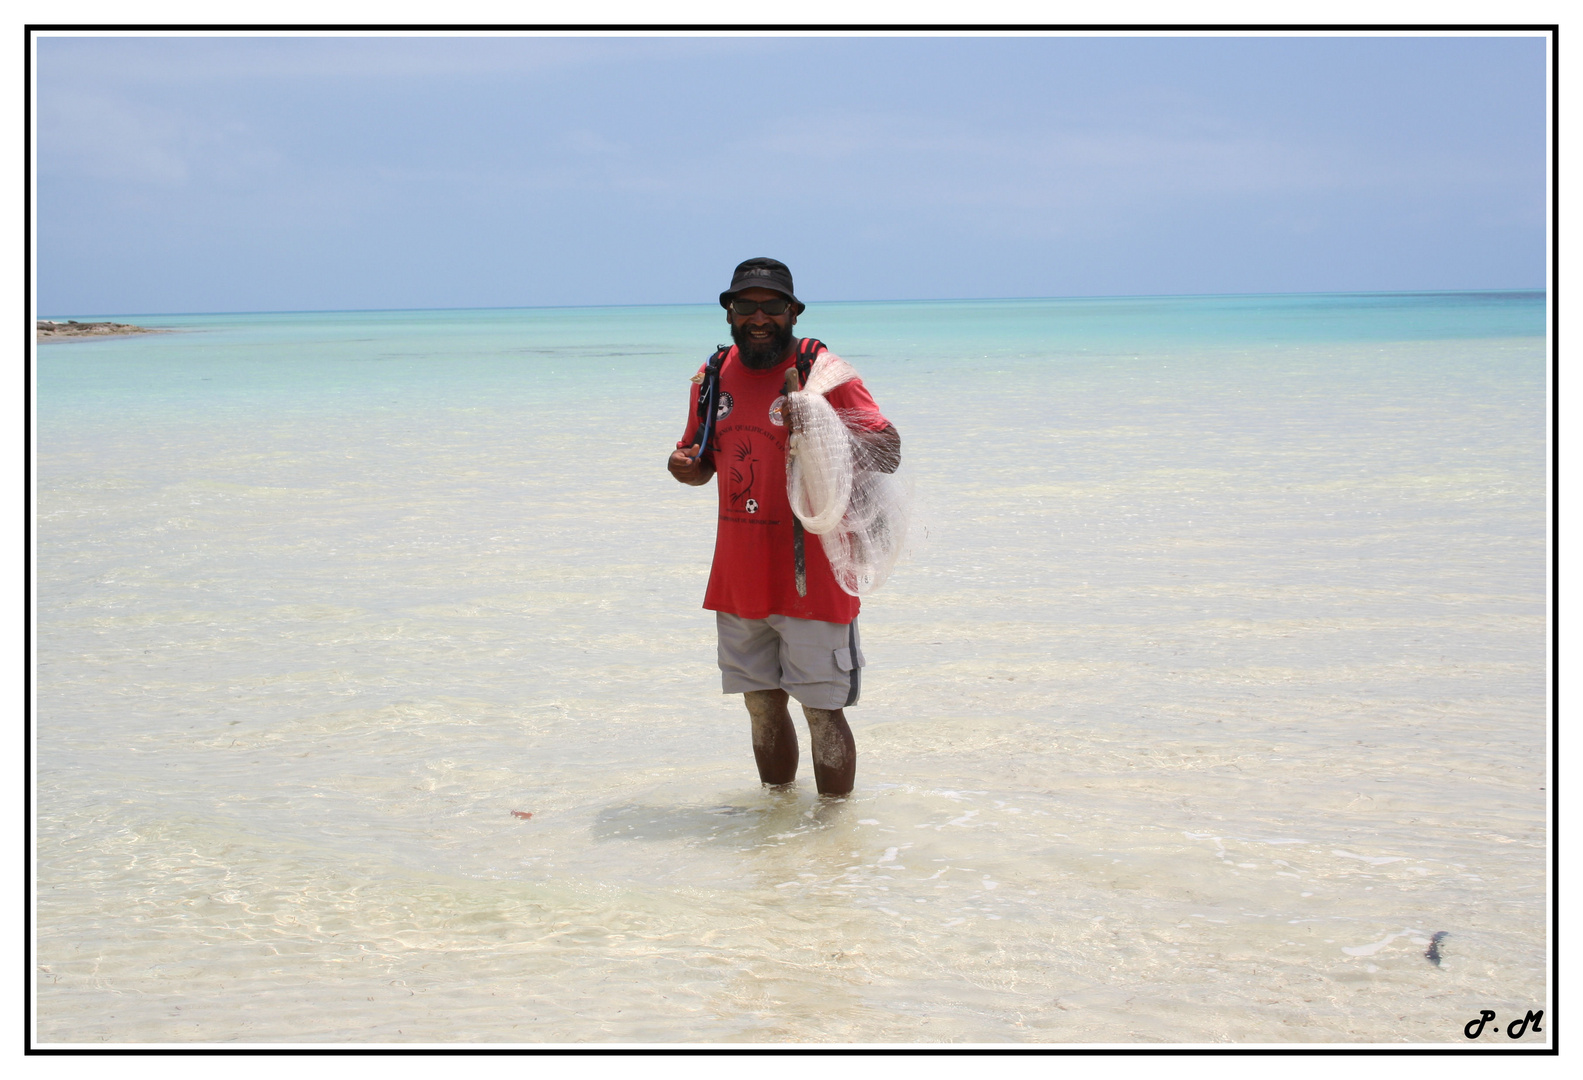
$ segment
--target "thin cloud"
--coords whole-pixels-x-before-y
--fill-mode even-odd
[[[455,302],[579,302],[677,300],[664,283],[606,297],[592,264],[618,257],[702,267],[723,247],[817,251],[851,295],[872,295],[858,266],[907,267],[885,295],[944,296],[1310,287],[1529,282],[1543,263],[1543,52],[1502,42],[1248,41],[728,38],[55,38],[39,42],[40,291],[58,309],[128,310],[124,301],[55,299],[57,290],[119,289],[133,266],[165,310],[193,308],[180,295],[213,292],[213,275],[194,268],[235,264],[227,308],[355,305],[390,306],[441,292]],[[265,274],[263,260],[302,268],[314,253],[335,275]],[[786,73],[793,91],[780,99],[758,94],[765,73]]]
[[[259,37],[199,34],[137,37],[41,36],[37,42],[41,75],[65,82],[147,86],[309,80],[359,81],[448,80],[460,77],[530,77],[563,75],[579,67],[618,66],[633,60],[722,58],[741,54],[744,44],[728,38],[608,38],[532,35],[377,35],[329,36],[318,33]],[[756,48],[771,47],[773,41],[763,41]]]

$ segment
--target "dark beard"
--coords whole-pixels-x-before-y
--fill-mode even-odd
[[[789,324],[768,342],[762,345],[752,344],[746,333],[746,328],[735,326],[731,327],[732,339],[738,348],[740,361],[751,370],[767,370],[773,368],[785,358],[793,340],[793,327]]]

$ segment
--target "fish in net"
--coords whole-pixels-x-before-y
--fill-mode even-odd
[[[885,582],[905,549],[912,508],[912,488],[905,474],[901,472],[895,443],[862,426],[860,414],[834,408],[825,396],[834,388],[857,377],[855,369],[828,350],[815,359],[803,389],[787,393],[787,408],[791,429],[788,446],[787,484],[792,510],[806,532],[819,535],[837,584],[850,595],[865,596]]]

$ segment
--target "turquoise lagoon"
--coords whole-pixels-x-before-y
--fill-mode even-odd
[[[922,509],[911,556],[864,607],[865,699],[850,711],[859,750],[858,790],[841,803],[758,787],[741,702],[719,695],[711,616],[699,608],[713,545],[713,495],[671,482],[662,465],[683,424],[688,378],[726,330],[717,306],[117,317],[175,333],[39,346],[35,362],[35,1024],[41,1044],[1458,1044],[1476,1011],[1549,1008],[1549,394],[1543,294],[1491,293],[812,304],[799,325],[852,362],[900,431]],[[1423,955],[1443,930],[1441,965]]]

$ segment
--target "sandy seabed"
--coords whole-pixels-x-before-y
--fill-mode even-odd
[[[1542,347],[1527,339],[1148,355],[1061,371],[1007,364],[992,380],[853,358],[900,431],[922,498],[927,539],[864,610],[864,702],[850,710],[859,750],[858,791],[841,803],[757,787],[741,702],[719,696],[711,617],[698,608],[712,545],[713,493],[678,487],[663,472],[689,370],[653,387],[637,367],[583,372],[577,382],[427,375],[398,357],[356,369],[369,391],[344,392],[306,361],[291,394],[160,360],[161,390],[136,405],[43,402],[39,429],[36,1026],[42,1044],[1382,1044],[1467,1044],[1463,1025],[1494,1009],[1487,1044],[1549,999],[1544,443]]]

